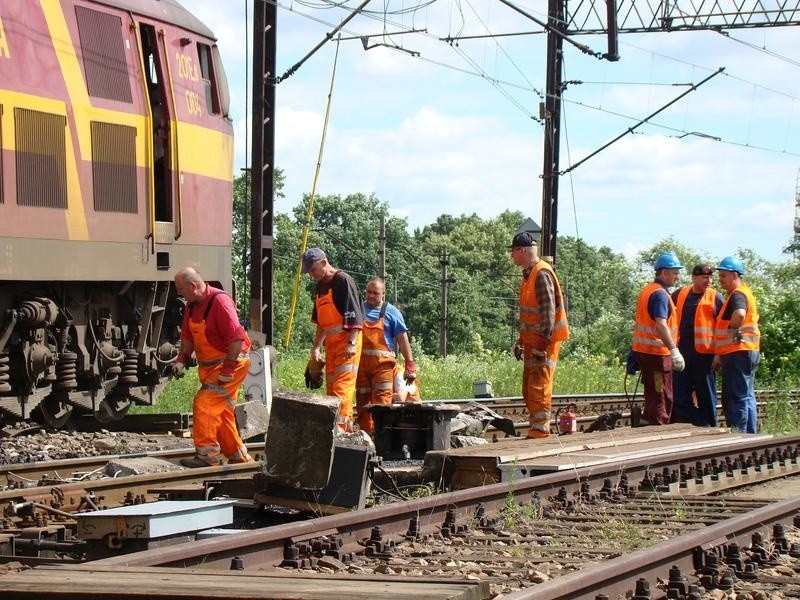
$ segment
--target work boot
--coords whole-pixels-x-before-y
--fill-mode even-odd
[[[182,466],[189,468],[194,468],[213,467],[220,466],[220,463],[212,464],[208,463],[196,456],[192,458],[184,458],[179,461]]]
[[[228,464],[236,464],[251,463],[255,463],[255,460],[249,454],[245,457],[247,458],[236,460],[237,459],[232,460],[228,460]]]

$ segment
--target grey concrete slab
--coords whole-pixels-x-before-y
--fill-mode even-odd
[[[265,477],[275,483],[298,489],[318,490],[324,488],[329,479],[333,460],[339,402],[338,398],[280,389],[273,397],[272,407],[265,445]]]

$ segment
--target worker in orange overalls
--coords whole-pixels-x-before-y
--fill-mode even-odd
[[[366,288],[366,299],[362,307],[365,317],[362,330],[363,344],[356,384],[357,414],[360,429],[372,435],[374,426],[371,415],[365,408],[368,404],[391,404],[393,391],[393,371],[397,364],[396,353],[398,349],[404,358],[405,371],[403,375],[406,382],[413,382],[416,377],[416,370],[408,335],[408,329],[402,314],[396,307],[385,301],[385,284],[382,278],[374,277],[368,281]]]
[[[239,435],[235,419],[234,408],[239,388],[248,373],[251,343],[238,318],[234,302],[225,292],[207,284],[195,269],[188,267],[177,272],[174,279],[177,293],[187,301],[181,332],[180,352],[171,367],[174,377],[183,377],[186,364],[193,352],[197,357],[201,387],[193,399],[193,437],[196,456],[190,459],[181,459],[181,464],[189,468],[220,466],[222,453],[226,456],[228,463],[254,462]]]
[[[325,354],[326,390],[328,395],[338,397],[340,401],[338,419],[340,430],[351,431],[353,423],[353,400],[362,344],[363,313],[357,285],[350,275],[332,266],[321,249],[313,247],[306,250],[302,257],[302,273],[310,275],[317,283],[312,319],[317,327],[311,351],[311,360],[317,361],[322,360],[321,351],[324,343]]]
[[[523,280],[519,291],[520,325],[520,335],[514,347],[514,353],[517,360],[524,359],[522,392],[529,414],[530,429],[527,438],[547,438],[550,434],[551,411],[554,375],[562,342],[568,339],[569,333],[566,312],[559,282],[551,265],[539,258],[536,239],[532,232],[522,231],[515,235],[509,248],[514,264],[523,269]]]

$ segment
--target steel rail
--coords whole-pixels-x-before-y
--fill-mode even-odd
[[[90,509],[86,502],[87,498],[102,508],[119,506],[129,499],[154,493],[159,489],[192,484],[197,484],[200,490],[206,481],[234,479],[252,476],[263,468],[263,463],[259,461],[253,463],[246,463],[203,468],[187,469],[114,478],[95,479],[24,488],[9,489],[0,491],[0,504],[33,503],[45,504],[60,511],[72,513]]]
[[[509,483],[500,483],[427,497],[369,509],[276,526],[217,538],[170,546],[96,561],[97,565],[182,566],[201,566],[209,568],[227,568],[233,558],[240,557],[248,568],[269,568],[281,563],[285,546],[333,534],[339,536],[344,551],[356,551],[363,548],[361,544],[369,537],[373,528],[379,525],[386,535],[403,535],[408,531],[411,519],[417,519],[420,532],[434,532],[439,530],[449,512],[462,522],[472,519],[479,505],[489,512],[497,510],[506,504],[511,496],[517,503],[530,500],[532,493],[544,497],[558,493],[563,488],[567,493],[579,491],[586,485],[602,485],[606,480],[617,479],[624,473],[630,484],[637,484],[654,473],[713,458],[724,461],[726,457],[736,459],[743,454],[779,449],[789,450],[796,457],[800,440],[800,435],[781,438],[763,438],[755,443],[742,441],[710,449],[690,450],[668,455],[630,460],[538,476]]]
[[[175,461],[193,456],[195,452],[193,447],[175,449],[85,457],[70,459],[65,459],[28,463],[17,463],[0,465],[0,486],[31,489],[31,487],[46,487],[40,483],[47,480],[47,486],[60,485],[75,483],[75,473],[86,475],[102,469],[111,461],[149,457]],[[264,449],[264,443],[250,443],[245,445],[251,454],[263,455]],[[84,486],[98,479],[91,480],[87,477],[83,484]],[[0,494],[0,500],[4,499],[4,494],[9,490],[2,490]],[[13,496],[13,492],[8,493]]]
[[[753,533],[766,530],[774,524],[791,524],[800,512],[800,496],[768,505],[750,512],[706,527],[690,534],[670,539],[645,549],[626,554],[548,581],[533,587],[504,595],[504,600],[594,600],[600,592],[609,597],[626,597],[627,593],[633,591],[639,577],[655,582],[657,578],[666,579],[671,567],[678,566],[684,574],[694,572],[698,567],[698,550],[709,550],[735,541],[743,546],[749,543]]]

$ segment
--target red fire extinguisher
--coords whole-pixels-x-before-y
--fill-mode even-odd
[[[563,410],[558,417],[558,426],[560,434],[573,434],[577,432],[577,413],[576,415],[577,408],[576,404],[570,402]]]

